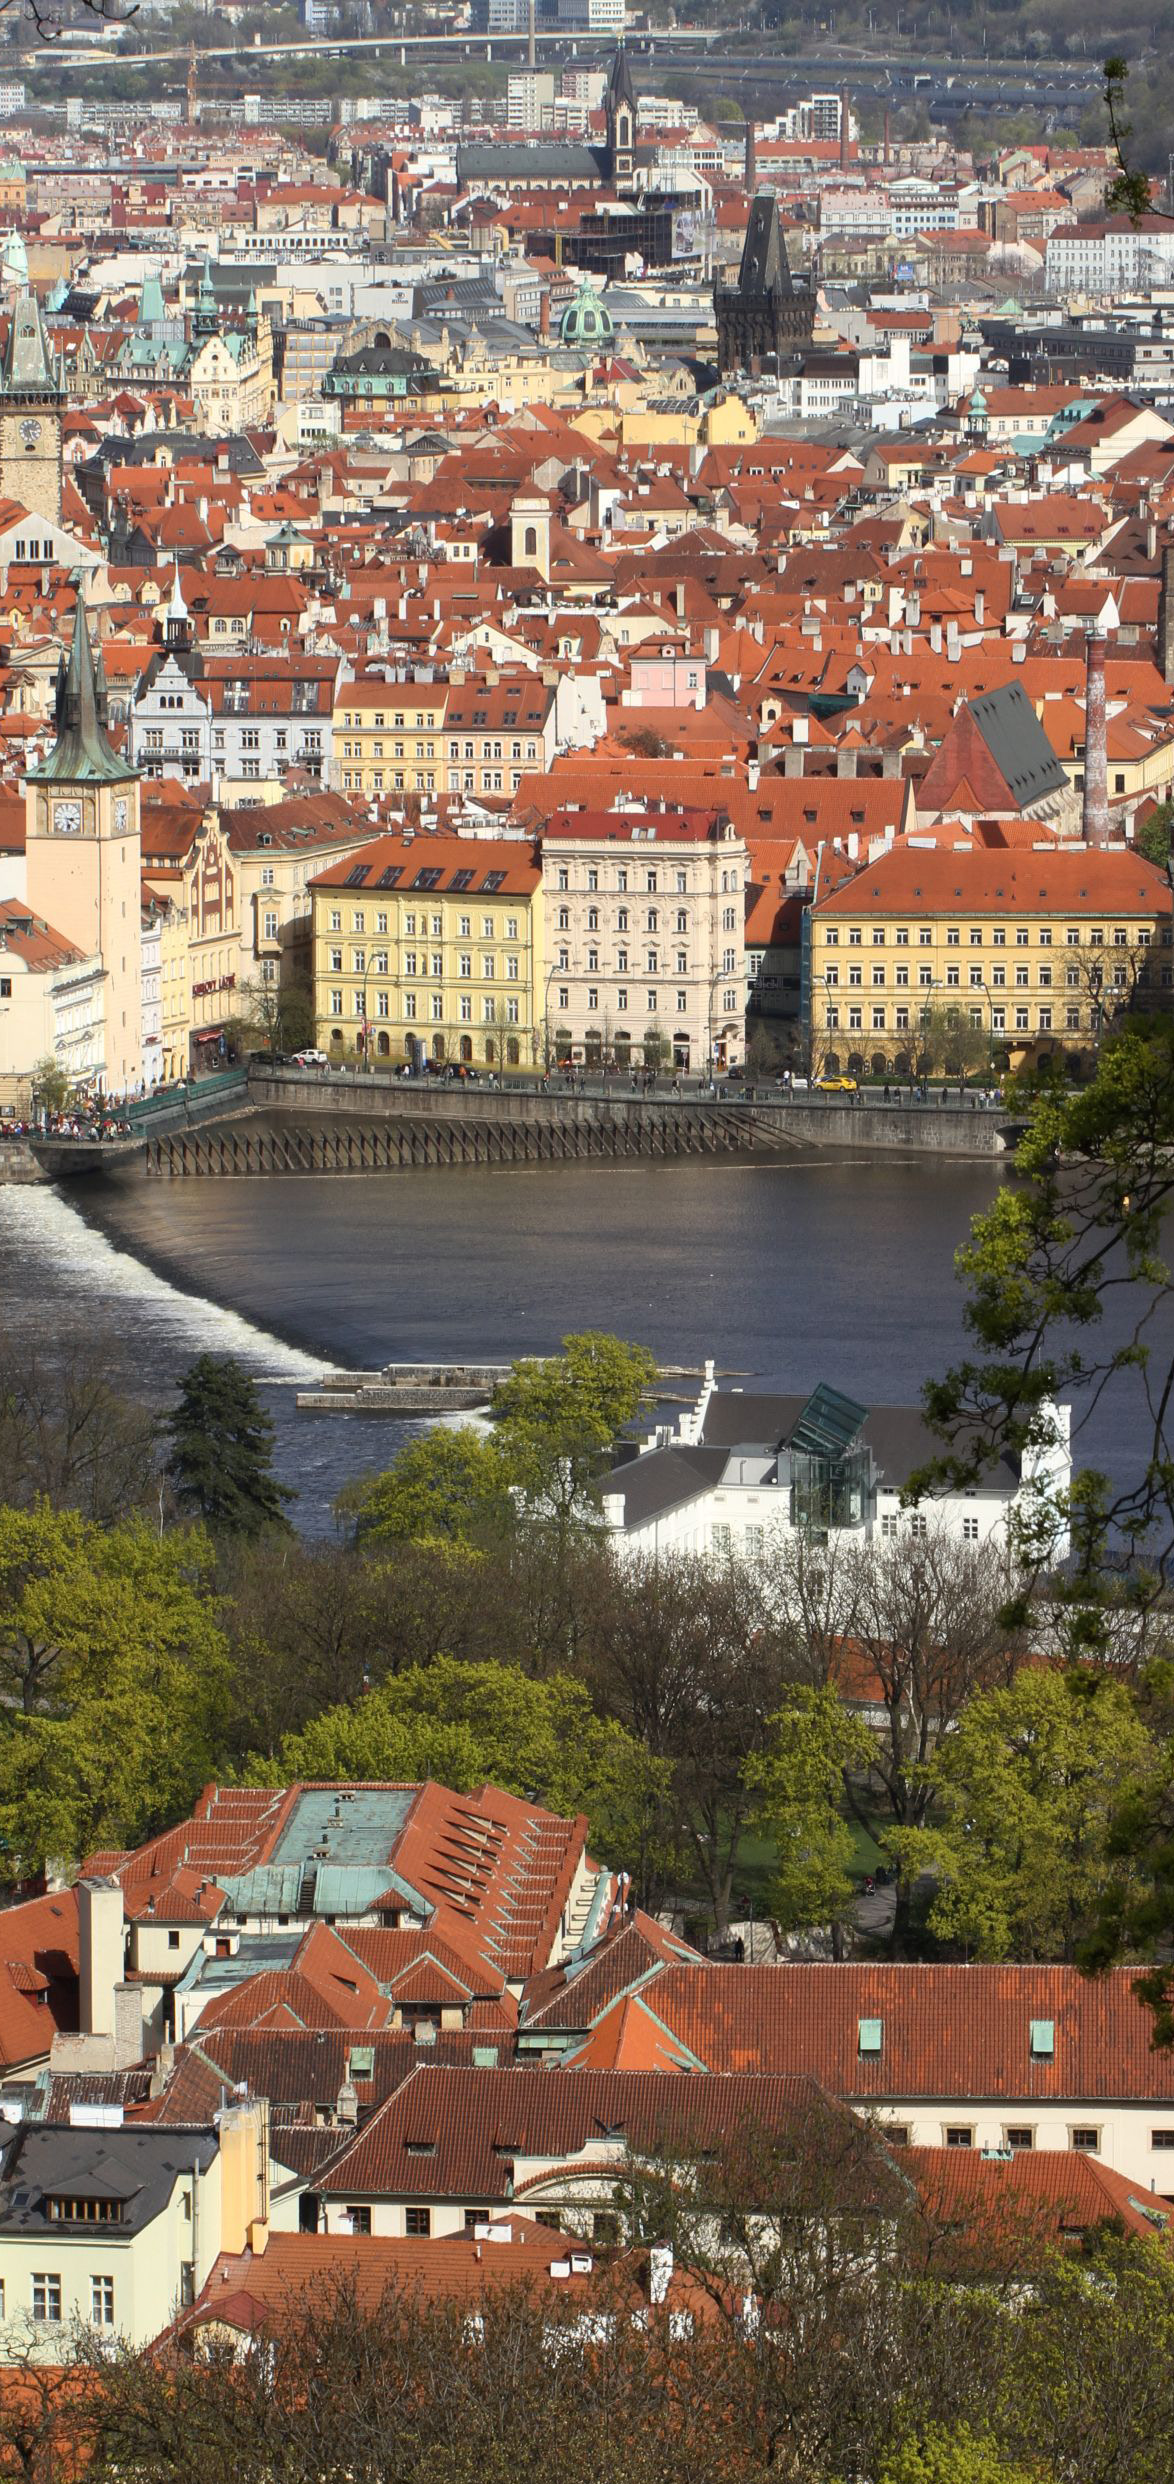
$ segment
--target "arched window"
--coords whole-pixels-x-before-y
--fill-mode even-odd
[[[486,1065],[493,1067],[496,1062],[496,1045],[494,1039],[486,1039],[485,1052]]]
[[[506,1060],[508,1066],[517,1066],[520,1061],[520,1048],[518,1039],[512,1037],[507,1039],[506,1050]]]
[[[382,1057],[388,1057],[390,1053],[390,1035],[385,1031],[379,1031],[377,1039],[377,1052]]]
[[[471,1063],[473,1055],[473,1046],[471,1037],[467,1036],[460,1037],[460,1058],[462,1062]]]
[[[525,557],[537,557],[538,549],[538,536],[536,526],[527,526],[524,531],[523,548]]]

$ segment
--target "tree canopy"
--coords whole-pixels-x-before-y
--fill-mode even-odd
[[[586,1812],[592,1837],[603,1858],[622,1863],[667,1792],[667,1770],[615,1721],[598,1718],[583,1684],[558,1673],[536,1682],[515,1666],[492,1662],[467,1664],[441,1657],[388,1679],[355,1704],[332,1708],[282,1743],[273,1762],[248,1764],[252,1780],[284,1784],[293,1778],[416,1780],[432,1777],[463,1792],[487,1782],[565,1815]]]
[[[287,1524],[283,1505],[295,1496],[275,1479],[272,1469],[274,1425],[262,1406],[255,1382],[235,1357],[205,1354],[197,1358],[181,1379],[178,1406],[165,1418],[164,1429],[172,1444],[165,1469],[181,1509],[216,1532],[249,1535]]]

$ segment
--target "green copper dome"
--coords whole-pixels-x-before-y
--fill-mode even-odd
[[[584,277],[579,291],[563,313],[559,332],[562,345],[575,349],[591,349],[610,344],[614,336],[614,326],[609,312],[588,279]]]

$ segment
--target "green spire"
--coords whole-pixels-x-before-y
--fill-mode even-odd
[[[72,641],[68,661],[59,665],[55,701],[56,738],[53,749],[39,766],[29,771],[28,781],[36,783],[133,783],[139,773],[112,748],[107,735],[108,703],[106,684],[100,658],[95,664],[80,584],[76,596]]]

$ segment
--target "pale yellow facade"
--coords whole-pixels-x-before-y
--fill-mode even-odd
[[[318,884],[313,890],[316,1045],[335,1061],[364,1055],[377,1066],[403,1063],[419,1048],[430,1061],[495,1071],[534,1070],[539,1066],[543,965],[540,877],[520,846],[508,880],[529,882],[490,892],[484,886],[502,852],[488,841],[446,842],[441,885],[425,892],[410,885],[418,866],[433,865],[437,841],[428,839],[407,856],[399,889],[382,890]],[[453,891],[451,884],[462,868],[468,870],[472,887]]]
[[[343,790],[376,795],[387,792],[434,794],[447,790],[444,731],[447,686],[376,681],[354,681],[341,685],[333,718],[334,777]]]

